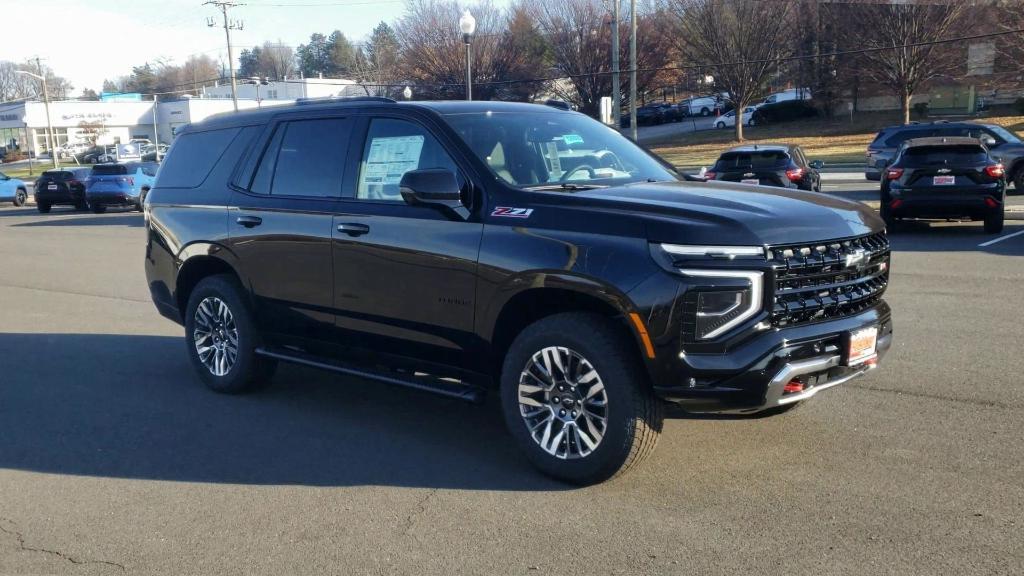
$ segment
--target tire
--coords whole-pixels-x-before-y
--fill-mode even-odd
[[[722,122],[718,122],[715,124],[715,128],[718,129],[723,129],[725,128],[725,124]]]
[[[1005,215],[1002,210],[995,214],[988,216],[984,219],[984,231],[988,234],[997,234],[1002,232],[1004,228],[1004,223]]]
[[[141,190],[139,200],[136,206],[137,211],[142,212],[144,211],[144,205],[145,201],[148,191],[148,189]]]
[[[501,377],[501,403],[508,430],[531,463],[546,475],[570,483],[583,485],[597,483],[624,472],[641,462],[653,451],[662,427],[663,405],[653,394],[635,352],[636,346],[611,319],[589,313],[564,313],[547,317],[530,325],[518,335],[505,356]],[[552,369],[547,390],[537,384],[545,374],[530,366],[557,365],[551,354],[557,354],[564,365],[576,361],[576,381],[595,373],[587,390],[579,381],[570,386],[564,373]],[[574,394],[568,401],[563,397],[555,404],[559,376],[566,387],[560,392]],[[540,444],[554,438],[568,438],[554,445],[552,453]],[[592,419],[583,414],[587,405],[596,410]],[[567,430],[579,430],[579,437],[561,436]],[[524,393],[519,389],[522,382],[533,391]],[[594,393],[595,380],[604,387]],[[521,398],[529,398],[533,404],[520,403]],[[572,418],[573,408],[579,410],[579,416]],[[595,400],[603,397],[604,409]]]
[[[39,213],[49,213],[51,210],[51,204],[44,202],[37,202],[37,209]]]
[[[20,188],[16,190],[15,195],[13,202],[13,206],[19,207],[24,206],[27,200],[27,192],[24,188]]]
[[[1014,186],[1017,194],[1024,194],[1024,165],[1022,165],[1017,171],[1013,179]]]
[[[79,211],[85,211],[89,210],[89,206],[87,202],[83,201],[75,204],[75,209]]]
[[[890,232],[896,227],[897,222],[894,216],[893,216],[890,204],[891,199],[887,191],[883,189],[880,195],[880,202],[879,215],[885,223]]]
[[[91,207],[92,211],[97,214],[101,214],[106,212],[107,207],[105,205],[101,204],[93,204]]]
[[[751,127],[756,126],[756,121],[752,118],[748,120],[747,125]]]
[[[192,365],[206,385],[215,392],[231,394],[242,393],[262,387],[270,381],[276,368],[276,361],[260,357],[255,353],[259,340],[249,307],[243,297],[243,292],[236,279],[229,275],[215,275],[204,278],[197,284],[190,295],[185,314],[186,344]],[[204,330],[204,326],[213,327],[218,331]],[[234,347],[233,358],[231,351],[233,341]],[[199,348],[204,348],[202,355]]]
[[[702,117],[703,116],[706,117],[710,115],[710,111],[709,109],[705,107],[706,108],[702,108],[700,113]]]

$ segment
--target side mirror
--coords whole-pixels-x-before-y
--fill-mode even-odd
[[[996,145],[996,141],[995,138],[989,135],[986,135],[981,138],[982,142],[987,146],[991,147]]]
[[[446,169],[434,168],[408,171],[404,174],[399,184],[399,190],[406,203],[415,206],[419,205],[436,207],[449,210],[465,220],[469,215],[469,211],[463,204],[461,191],[454,173]]]
[[[809,163],[809,167],[818,170],[823,168],[825,164],[823,161],[819,160],[814,160],[810,162]]]

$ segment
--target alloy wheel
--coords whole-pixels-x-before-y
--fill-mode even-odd
[[[193,336],[195,348],[201,362],[214,376],[226,376],[237,361],[239,347],[237,326],[233,315],[227,304],[219,298],[211,296],[202,300],[196,309]]]
[[[564,347],[547,347],[533,354],[521,372],[518,387],[518,397],[520,413],[533,440],[549,454],[560,459],[577,459],[589,456],[600,444],[608,428],[608,399],[602,379],[592,364],[578,352]]]

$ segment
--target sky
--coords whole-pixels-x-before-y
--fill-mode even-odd
[[[173,64],[181,64],[192,54],[206,54],[217,60],[227,55],[221,12],[213,6],[204,6],[201,0],[0,0],[0,18],[3,22],[3,40],[0,46],[0,60],[23,61],[37,56],[57,74],[70,80],[77,95],[86,87],[100,92],[104,80],[130,74],[133,66],[162,59]],[[268,41],[279,41],[294,46],[306,42],[314,31],[328,34],[338,28],[352,41],[363,40],[381,20],[392,22],[402,14],[406,0],[234,0],[242,5],[229,10],[230,17],[244,22],[244,30],[231,32],[236,61],[241,50]],[[206,19],[216,18],[217,27],[207,27]],[[494,5],[506,5],[509,1],[497,0]]]

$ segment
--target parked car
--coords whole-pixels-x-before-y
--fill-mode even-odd
[[[992,157],[981,140],[967,137],[931,137],[909,140],[903,143],[893,162],[887,167],[880,194],[880,214],[891,228],[903,218],[967,218],[984,221],[984,228],[986,233],[1000,233],[1004,226],[1006,171],[1004,165]]]
[[[688,100],[684,100],[688,107],[688,116],[709,116],[715,114],[716,110],[720,110],[722,106],[722,99],[712,96],[702,97],[692,98]]]
[[[682,120],[683,115],[677,106],[666,102],[651,103],[650,105],[659,109],[661,113],[664,122],[677,122]]]
[[[140,151],[142,153],[141,158],[142,161],[149,162],[157,161],[157,149],[159,149],[159,157],[162,159],[166,154],[169,149],[168,145],[162,143],[157,146],[151,144],[143,147]]]
[[[718,118],[715,123],[715,128],[722,129],[728,127],[734,127],[736,120],[736,110],[731,110]],[[743,124],[749,126],[753,126],[757,124],[754,115],[757,107],[749,106],[744,109],[742,120]]]
[[[810,89],[805,88],[803,89],[790,89],[774,93],[765,98],[761,104],[764,105],[793,100],[812,100],[812,94]]]
[[[710,170],[706,171],[704,175],[706,179],[757,185],[799,189],[818,192],[821,184],[820,170],[825,164],[820,161],[808,161],[801,147],[797,145],[785,144],[759,144],[734,147],[722,154]]]
[[[89,144],[77,142],[76,143],[68,142],[58,148],[58,157],[64,159],[71,158],[76,156],[89,150]]]
[[[35,183],[34,194],[37,208],[40,213],[49,213],[53,205],[70,205],[79,210],[89,209],[86,194],[86,183],[90,176],[91,168],[69,168],[56,170],[48,170],[42,173]]]
[[[642,106],[637,108],[637,126],[652,125],[658,125],[664,123],[665,118],[660,107],[654,106]],[[625,127],[630,127],[630,116],[628,109],[620,116],[620,126]]]
[[[540,470],[574,483],[595,483],[630,468],[650,453],[661,428],[663,398],[697,411],[780,411],[872,370],[892,343],[892,314],[883,297],[889,272],[889,247],[882,220],[862,203],[788,190],[686,181],[655,156],[585,115],[537,105],[503,102],[401,102],[364,98],[283,106],[216,116],[181,129],[146,203],[146,275],[156,309],[185,328],[187,355],[205,384],[218,392],[239,393],[267,382],[278,362],[290,362],[474,401],[488,388],[497,392],[512,440]]]
[[[110,145],[104,146],[92,146],[78,157],[80,162],[92,164],[101,162],[103,158],[107,158],[114,157],[116,162],[116,146]]]
[[[935,137],[967,137],[981,139],[993,156],[1000,159],[1006,167],[1008,181],[1013,182],[1019,193],[1024,190],[1024,142],[1015,134],[999,125],[968,122],[957,122],[937,121],[928,123],[915,122],[905,125],[890,126],[880,130],[866,152],[867,161],[865,175],[868,180],[879,181],[884,170],[893,160],[901,145],[908,140]]]
[[[23,206],[27,200],[28,196],[26,185],[22,180],[10,177],[0,172],[0,202],[12,202],[14,206]]]
[[[159,165],[152,162],[128,162],[126,163],[100,164],[93,167],[87,183],[86,196],[89,205],[95,213],[104,213],[109,206],[130,206],[142,212],[147,193],[153,186]]]

